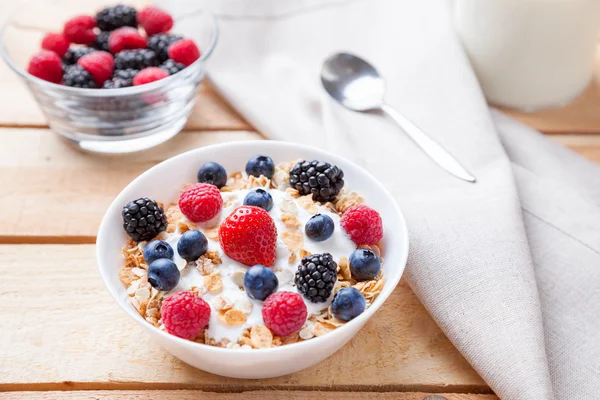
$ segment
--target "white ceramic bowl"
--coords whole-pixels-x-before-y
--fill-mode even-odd
[[[102,278],[115,300],[131,318],[141,325],[158,344],[183,361],[195,367],[219,375],[238,378],[266,378],[289,374],[311,366],[330,356],[348,342],[376,312],[398,284],[405,266],[408,254],[408,233],[404,217],[392,196],[376,178],[350,161],[316,148],[286,142],[268,141],[246,141],[209,146],[187,152],[162,162],[144,173],[129,184],[115,199],[104,216],[97,236],[97,260]],[[219,162],[230,172],[243,170],[248,159],[255,154],[269,155],[277,163],[301,158],[310,160],[317,159],[335,164],[343,170],[347,187],[364,196],[368,205],[379,211],[384,222],[383,252],[386,281],[381,293],[370,307],[358,317],[326,335],[286,346],[256,350],[226,349],[200,344],[182,339],[159,330],[145,321],[129,303],[127,294],[118,277],[118,271],[122,265],[121,248],[128,238],[122,227],[121,209],[130,200],[146,196],[166,204],[176,201],[183,184],[196,182],[197,169],[207,161]]]

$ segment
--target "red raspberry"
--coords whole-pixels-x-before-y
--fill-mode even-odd
[[[85,55],[80,58],[77,63],[80,66],[90,73],[98,87],[102,87],[105,81],[112,77],[114,66],[114,61],[112,56],[110,53],[103,51],[95,51]]]
[[[216,216],[222,208],[223,202],[219,189],[214,185],[203,183],[199,183],[188,187],[183,191],[179,199],[179,206],[182,213],[189,219],[194,222],[204,222],[209,220]],[[134,84],[139,75],[134,78]]]
[[[248,266],[259,264],[266,266],[272,266],[275,260],[276,254],[277,230],[274,221],[264,209],[253,206],[242,206],[235,209],[222,223],[219,230],[219,237],[220,245],[227,256],[239,262]]]
[[[383,238],[383,224],[380,214],[376,211],[364,205],[359,205],[350,208],[344,213],[340,221],[341,226],[349,236],[352,241],[359,245],[373,245]]]
[[[133,86],[141,85],[149,83],[165,78],[169,76],[168,72],[160,68],[156,67],[149,67],[145,68],[135,75],[133,82]]]
[[[92,16],[82,15],[70,19],[65,24],[63,30],[64,35],[73,43],[89,45],[95,42],[96,36],[92,29],[97,25],[95,20]]]
[[[186,339],[193,339],[205,329],[209,322],[211,310],[209,304],[199,296],[190,292],[178,292],[167,297],[163,302],[161,308],[161,315],[163,323],[168,333]]]
[[[63,74],[61,58],[53,51],[46,50],[42,50],[33,56],[28,65],[27,72],[38,78],[51,82],[59,84],[61,83]]]
[[[49,33],[44,36],[41,45],[42,49],[49,50],[55,52],[58,56],[62,58],[68,50],[70,43],[67,37],[62,33]]]
[[[168,47],[168,56],[176,62],[184,64],[186,66],[188,66],[198,59],[200,56],[200,51],[192,39],[183,39],[175,42]]]
[[[166,33],[173,27],[173,19],[170,14],[159,8],[152,6],[148,6],[137,13],[137,23],[142,26],[148,36],[160,33]]]
[[[109,35],[108,44],[110,51],[114,54],[127,49],[137,49],[146,48],[146,39],[140,34],[138,30],[132,27],[125,26],[115,30]]]
[[[300,330],[306,321],[308,313],[307,308],[302,298],[299,294],[291,292],[276,292],[268,297],[263,304],[262,313],[263,320],[266,326],[270,329],[273,334],[284,337]]]

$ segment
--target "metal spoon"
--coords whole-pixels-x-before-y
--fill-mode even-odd
[[[469,182],[475,182],[476,178],[468,171],[447,151],[407,118],[392,107],[385,103],[384,98],[385,87],[383,79],[375,68],[366,61],[354,55],[343,53],[339,53],[331,56],[324,62],[321,73],[321,80],[324,87],[331,97],[350,110],[362,112],[373,111],[383,111],[396,121],[407,135],[435,162],[452,175]]]

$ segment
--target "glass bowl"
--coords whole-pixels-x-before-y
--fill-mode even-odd
[[[81,14],[93,15],[104,5],[113,5],[113,2],[75,2],[67,0],[22,5],[5,24],[0,34],[0,53],[9,66],[19,75],[28,87],[44,114],[51,129],[69,142],[86,151],[102,153],[126,153],[143,150],[157,145],[176,135],[184,126],[193,108],[198,88],[206,73],[206,63],[214,48],[218,37],[216,18],[210,12],[192,6],[181,15],[173,15],[175,22],[172,32],[194,40],[200,49],[201,57],[185,69],[171,76],[149,84],[133,87],[114,89],[89,89],[73,88],[44,81],[27,73],[26,66],[31,56],[40,49],[41,39],[48,32],[60,32],[65,21],[74,16]],[[54,20],[59,14],[63,19]]]

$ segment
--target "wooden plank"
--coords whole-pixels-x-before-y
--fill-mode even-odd
[[[491,393],[488,387],[448,340],[404,281],[399,286],[381,309],[348,345],[328,359],[313,367],[294,374],[278,378],[258,380],[242,380],[223,378],[197,370],[179,361],[154,344],[138,325],[125,315],[106,290],[97,272],[94,245],[0,245],[0,274],[3,278],[3,289],[0,293],[0,302],[3,308],[3,322],[0,327],[0,391],[110,389],[200,389],[208,391],[238,391],[264,388],[306,390],[401,391],[430,391]]]
[[[402,392],[388,393],[354,392],[270,391],[257,391],[238,393],[216,393],[188,390],[158,390],[154,391],[84,391],[62,392],[24,392],[0,393],[0,400],[95,400],[99,399],[112,400],[145,400],[150,399],[173,400],[278,400],[283,398],[291,400],[302,400],[317,397],[321,400],[361,400],[365,399],[380,400],[423,400],[432,393],[420,392]],[[443,396],[448,400],[498,400],[498,396],[492,395],[445,393],[439,393],[438,396]]]
[[[0,147],[0,181],[4,187],[0,199],[0,207],[13,212],[4,214],[0,228],[0,242],[16,242],[28,237],[37,242],[45,242],[48,236],[74,237],[75,242],[93,243],[102,215],[112,200],[125,185],[142,172],[161,161],[184,151],[211,144],[236,140],[260,139],[259,134],[244,131],[228,132],[208,132],[180,135],[166,143],[151,150],[131,156],[108,157],[82,153],[66,145],[47,130],[25,129],[2,129],[0,133],[3,143]]]
[[[44,129],[1,129],[0,134],[3,144],[0,148],[0,180],[3,186],[3,194],[0,198],[0,209],[12,211],[4,214],[3,222],[0,226],[0,243],[45,243],[50,242],[93,243],[102,215],[116,194],[136,176],[162,160],[193,148],[219,142],[261,138],[257,133],[244,131],[230,132],[191,132],[177,136],[172,140],[154,149],[132,156],[106,157],[82,153],[67,146],[54,135]],[[551,135],[552,138],[570,147],[592,160],[600,163],[600,135]]]

